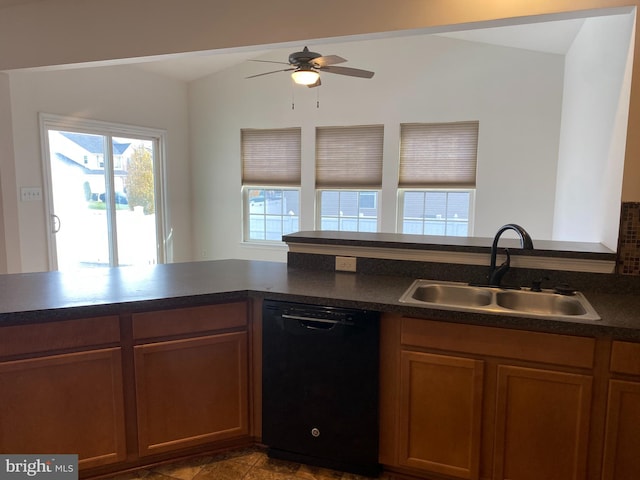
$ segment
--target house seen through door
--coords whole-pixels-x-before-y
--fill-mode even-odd
[[[49,182],[47,205],[49,212],[50,242],[50,268],[56,270],[164,263],[162,224],[159,157],[161,134],[124,126],[81,121],[71,122],[45,116],[42,122],[45,148],[45,169]]]

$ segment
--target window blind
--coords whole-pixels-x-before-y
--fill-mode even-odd
[[[316,132],[316,187],[322,188],[335,187],[380,188],[382,183],[383,138],[384,132],[383,125],[367,125],[363,126],[333,127],[317,127]]]
[[[301,185],[301,128],[287,128],[285,129],[241,129],[242,185]]]
[[[399,186],[403,188],[455,187],[475,187],[476,181],[477,149],[479,122],[475,121],[462,122],[429,124],[401,124],[401,134]]]

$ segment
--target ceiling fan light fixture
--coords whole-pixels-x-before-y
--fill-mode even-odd
[[[302,85],[312,85],[316,83],[319,78],[319,72],[312,70],[301,69],[293,72],[291,75],[295,83]]]

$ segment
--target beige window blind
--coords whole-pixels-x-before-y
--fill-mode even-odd
[[[241,129],[241,138],[242,181],[243,185],[301,185],[301,128],[287,128],[285,129]]]
[[[321,188],[341,187],[356,188],[380,188],[382,183],[383,138],[384,132],[382,125],[366,125],[364,126],[332,127],[317,127],[316,132],[316,187]]]
[[[401,124],[401,136],[399,186],[403,188],[456,187],[475,187],[476,181],[477,149],[479,122],[475,121],[464,122],[429,124]]]

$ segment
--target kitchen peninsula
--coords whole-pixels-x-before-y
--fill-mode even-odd
[[[548,454],[553,469],[584,479],[587,472],[604,471],[602,478],[626,478],[620,472],[635,472],[637,441],[628,431],[640,402],[640,301],[637,278],[598,273],[562,273],[572,276],[602,319],[597,321],[553,320],[446,311],[401,303],[398,299],[417,277],[420,266],[410,261],[404,277],[382,260],[378,272],[341,273],[317,267],[315,253],[307,265],[299,254],[289,265],[270,262],[231,260],[93,270],[81,273],[50,272],[0,276],[0,400],[3,432],[0,436],[1,452],[72,450],[80,455],[80,477],[93,477],[191,455],[253,444],[261,438],[261,303],[264,298],[382,311],[381,352],[380,462],[386,470],[423,478],[487,478],[493,471],[497,478],[514,477],[527,461],[510,439],[524,417],[539,418],[552,403],[562,416],[558,431],[531,430],[523,448],[537,444],[548,449],[557,449],[550,440],[556,436],[567,442],[559,451],[567,460]],[[451,425],[438,424],[437,433],[410,427],[426,420],[411,405],[417,400],[438,410],[454,400],[458,410]],[[472,266],[454,266],[427,271],[437,276],[479,274]],[[521,401],[532,391],[540,393],[536,406]],[[448,417],[441,413],[426,416],[432,421],[445,421]],[[458,446],[442,452],[436,446],[445,442]],[[367,259],[358,264],[373,269]],[[515,267],[514,279],[522,278]]]

